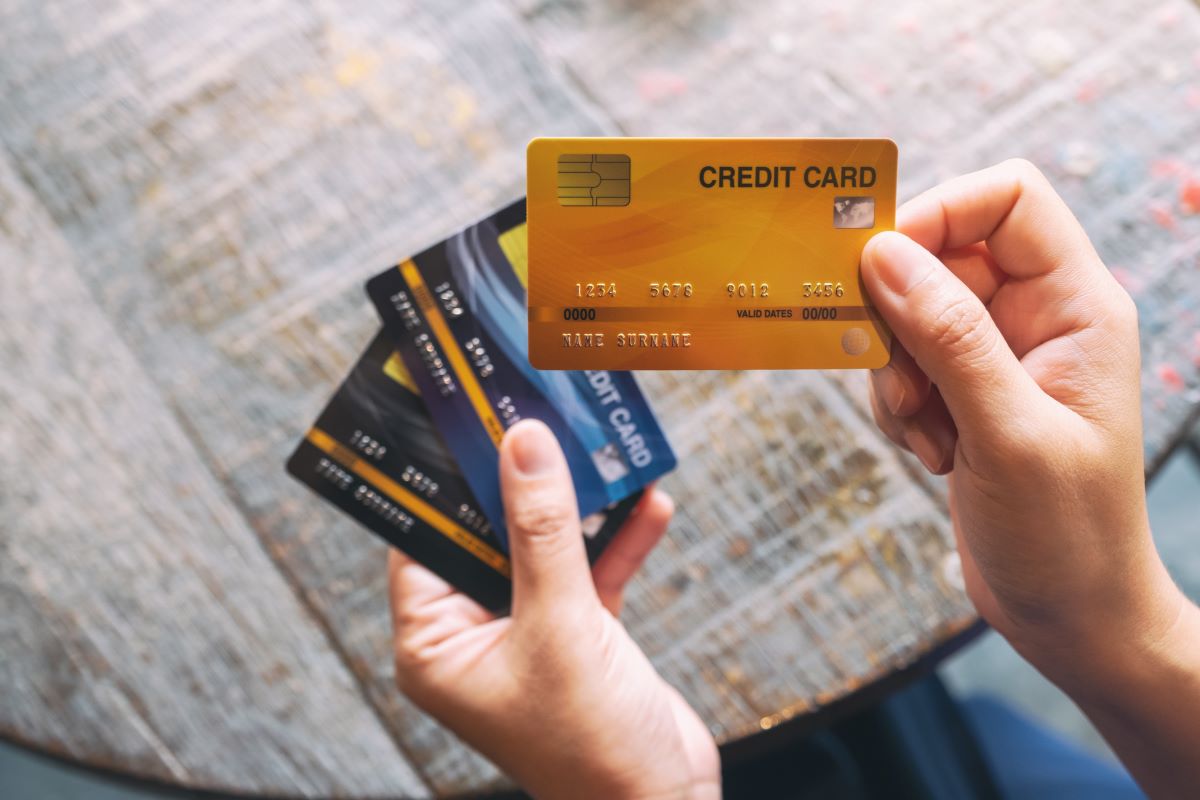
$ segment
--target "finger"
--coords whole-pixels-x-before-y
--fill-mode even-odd
[[[936,254],[946,267],[956,276],[986,305],[990,304],[1002,285],[1007,281],[1007,276],[996,263],[986,244],[981,241],[973,244],[951,250],[946,250]]]
[[[924,405],[930,391],[930,383],[929,379],[898,340],[893,340],[891,358],[887,365],[871,372],[872,391],[877,395],[881,403],[893,415],[902,417],[911,415]]]
[[[878,427],[893,443],[913,453],[928,471],[937,475],[944,474],[953,468],[958,432],[944,402],[935,388],[921,409],[908,417],[897,417],[881,406],[879,398],[873,395],[871,399],[873,413]]]
[[[652,489],[641,502],[637,511],[615,536],[593,566],[593,580],[602,603],[615,616],[620,613],[625,585],[640,568],[649,554],[661,539],[667,528],[674,512],[674,503],[666,493]]]
[[[903,439],[904,419],[893,414],[885,407],[877,392],[870,392],[869,401],[876,427],[894,444],[907,449]]]
[[[921,410],[907,420],[909,424],[904,436],[907,447],[922,463],[929,472],[935,475],[944,475],[954,469],[958,432],[944,401],[935,386],[928,400]]]
[[[884,231],[869,240],[862,257],[862,277],[879,313],[883,316],[896,337],[938,389],[960,431],[989,431],[1005,422],[995,410],[1020,408],[1038,401],[1041,396],[1035,383],[1021,366],[978,297],[925,248],[902,234]]]
[[[395,548],[388,548],[388,561],[389,591],[393,612],[398,608],[406,609],[420,606],[454,593],[455,589],[443,579]]]
[[[397,654],[422,652],[448,638],[495,617],[473,600],[459,592],[442,579],[423,566],[397,550],[391,549],[388,556],[389,592],[393,630]],[[397,658],[397,664],[406,663],[406,659]]]
[[[897,214],[897,228],[935,254],[985,241],[1000,270],[1013,277],[1026,279],[1055,272],[1070,276],[1078,283],[1108,274],[1078,221],[1041,172],[1026,160],[1014,159],[983,170],[955,178],[925,192],[904,204]]]
[[[501,487],[506,516],[513,572],[513,618],[520,618],[526,611],[537,613],[595,601],[596,597],[581,532],[577,502],[569,469],[561,448],[550,429],[541,421],[527,420],[516,424],[507,433],[500,447],[500,469]]]

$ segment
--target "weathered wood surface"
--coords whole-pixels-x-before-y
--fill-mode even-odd
[[[298,598],[237,506],[212,474],[165,398],[78,277],[76,257],[7,161],[0,161],[0,350],[5,368],[0,372],[0,498],[4,521],[0,544],[0,722],[6,735],[67,755],[190,784],[235,788],[263,785],[298,794],[419,792],[425,789],[385,727],[364,702],[357,680],[329,644],[323,625]]]
[[[1008,3],[968,10],[949,2],[845,3],[805,14],[785,0],[742,5],[715,0],[675,3],[145,3],[96,8],[64,2],[0,2],[0,513],[0,734],[83,761],[190,785],[309,796],[449,793],[497,783],[498,773],[399,697],[392,687],[381,545],[286,478],[281,461],[378,324],[360,289],[365,277],[522,192],[525,139],[547,133],[892,135],[902,148],[902,195],[1008,155],[1027,155],[1047,168],[1140,303],[1144,334],[1147,457],[1157,458],[1200,399],[1196,325],[1200,216],[1185,214],[1180,186],[1200,165],[1200,14],[1181,0],[1150,10],[1128,3]],[[627,616],[632,633],[723,739],[736,738],[840,696],[909,662],[969,622],[936,485],[915,481],[869,424],[856,377],[798,373],[658,374],[644,380],[682,458],[668,485],[681,504],[671,535],[633,586]]]
[[[740,135],[887,136],[897,141],[901,155],[900,194],[904,199],[944,179],[1015,156],[1030,158],[1046,171],[1088,229],[1103,256],[1138,301],[1142,317],[1147,461],[1155,463],[1181,430],[1180,421],[1200,402],[1197,267],[1200,250],[1200,208],[1187,206],[1180,194],[1187,180],[1200,180],[1200,13],[1188,2],[1136,3],[987,3],[968,8],[953,0],[877,4],[863,1],[822,4],[775,2],[739,5],[723,0],[644,4],[576,3],[522,0],[539,41],[610,115],[620,133],[643,135]],[[858,373],[847,373],[853,397],[865,401]]]

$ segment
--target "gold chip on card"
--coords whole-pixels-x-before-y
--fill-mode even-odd
[[[557,184],[559,204],[563,206],[627,206],[630,200],[630,157],[624,154],[562,154],[558,157]]]

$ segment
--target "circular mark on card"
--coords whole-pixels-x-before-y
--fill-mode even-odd
[[[841,341],[842,347],[845,353],[852,356],[856,356],[861,355],[866,352],[870,345],[870,338],[866,331],[860,327],[853,327],[844,332]]]

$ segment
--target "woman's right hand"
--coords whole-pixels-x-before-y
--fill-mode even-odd
[[[1172,583],[1154,548],[1146,512],[1140,404],[1140,360],[1136,307],[1102,263],[1082,228],[1043,175],[1027,161],[1010,161],[938,186],[905,204],[898,214],[897,231],[875,235],[862,254],[862,274],[867,290],[895,336],[892,362],[873,375],[873,406],[878,426],[896,443],[911,450],[932,473],[949,475],[951,513],[968,594],[983,617],[1045,674],[1075,695],[1135,772],[1154,760],[1146,742],[1127,741],[1104,719],[1114,716],[1125,729],[1138,711],[1109,705],[1110,693],[1169,676],[1199,686],[1195,638],[1197,612]],[[1200,713],[1200,688],[1195,688],[1189,709]],[[1180,739],[1196,742],[1190,724]]]

